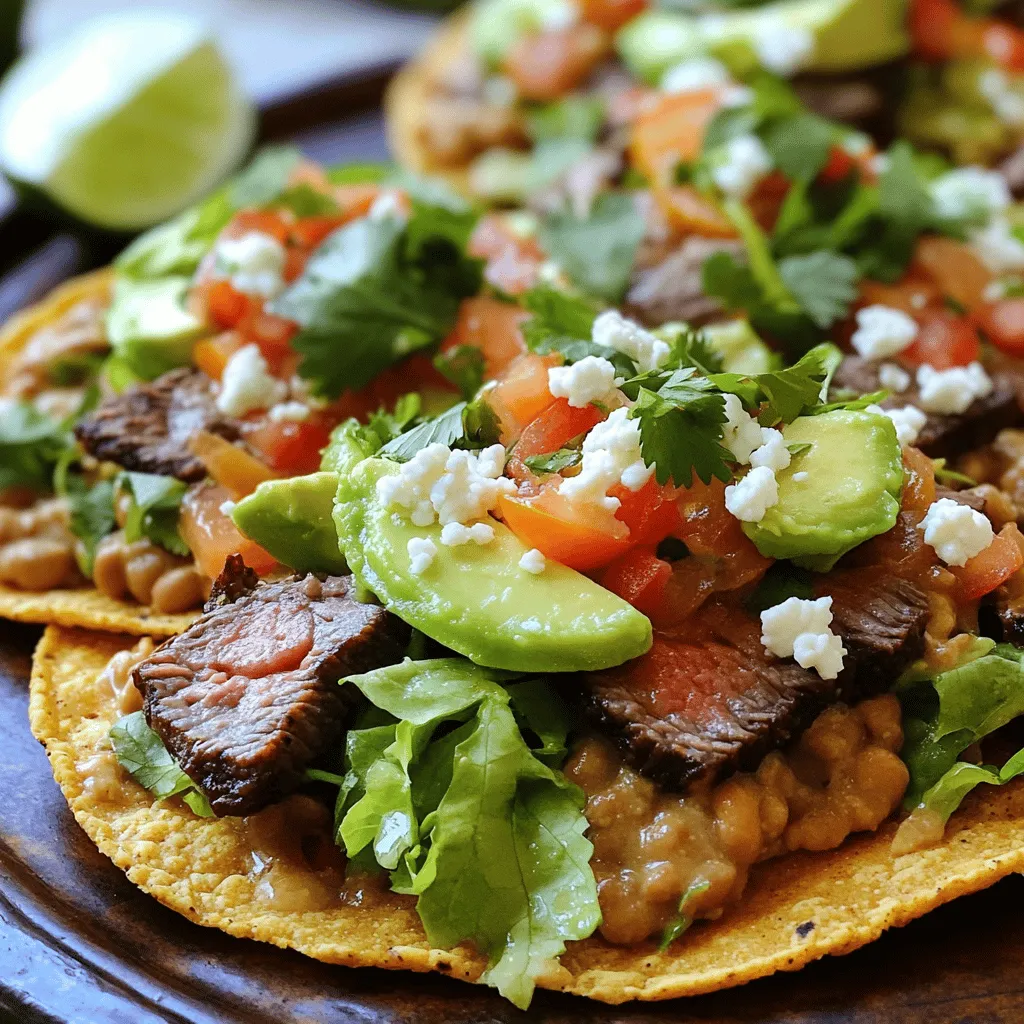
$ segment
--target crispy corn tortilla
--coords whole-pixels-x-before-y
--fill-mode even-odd
[[[132,601],[112,600],[92,587],[33,592],[0,585],[0,617],[24,622],[82,627],[136,634],[171,635],[186,629],[199,612],[171,615],[154,613]],[[11,358],[26,345],[35,333],[56,321],[74,305],[85,299],[107,297],[114,274],[108,267],[71,280],[56,289],[43,300],[14,316],[0,332],[0,380]]]
[[[782,970],[795,970],[824,955],[847,953],[951,899],[987,887],[1005,875],[1023,870],[1024,784],[1018,782],[999,789],[979,787],[950,822],[944,842],[935,848],[893,859],[889,848],[895,825],[850,841],[837,851],[787,856],[755,868],[744,900],[716,922],[699,922],[665,954],[653,946],[617,947],[596,938],[573,944],[539,985],[612,1003],[673,998],[719,990]],[[386,893],[368,907],[339,906],[326,912],[281,913],[262,902],[252,878],[248,843],[241,819],[200,819],[176,800],[160,805],[127,777],[112,799],[101,800],[84,788],[82,764],[109,749],[108,732],[116,713],[109,687],[97,679],[111,655],[132,645],[128,638],[50,626],[39,643],[33,664],[30,711],[33,734],[45,745],[55,777],[80,825],[99,847],[140,888],[196,923],[292,949],[329,963],[422,971],[436,970],[464,980],[476,980],[485,964],[471,949],[431,949],[409,899]]]
[[[421,129],[427,118],[432,84],[442,70],[465,51],[469,22],[469,10],[446,19],[417,58],[406,64],[392,79],[384,98],[385,123],[390,146],[397,161],[408,171],[442,177],[457,190],[465,194],[469,192],[468,169],[438,164],[423,144]]]

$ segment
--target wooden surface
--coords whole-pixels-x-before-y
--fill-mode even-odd
[[[826,959],[794,975],[780,975],[738,989],[692,1000],[612,1008],[569,997],[539,993],[528,1014],[519,1013],[492,992],[441,978],[330,967],[272,947],[235,939],[191,924],[139,892],[94,848],[75,823],[26,724],[27,680],[35,631],[0,621],[0,1019],[25,1024],[68,1022],[75,1024],[357,1024],[503,1024],[528,1020],[546,1024],[651,1024],[665,1022],[828,1024],[999,1024],[1024,1021],[1024,879],[1010,878],[984,893],[960,900],[848,957]],[[71,230],[56,232],[52,225],[24,214],[0,226],[0,317],[67,276],[108,259],[123,240]],[[360,110],[373,101],[380,82],[369,82],[356,93],[321,92],[313,101],[266,113],[265,135],[296,138],[312,156],[330,161],[381,157],[385,151],[378,117]]]

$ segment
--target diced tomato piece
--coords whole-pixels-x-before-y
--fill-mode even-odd
[[[976,320],[990,341],[1003,352],[1016,357],[1024,357],[1024,298],[1007,298],[985,305],[977,312]]]
[[[240,447],[217,435],[205,430],[199,430],[189,438],[188,447],[204,464],[209,475],[220,485],[228,491],[233,499],[239,499],[253,492],[259,484],[277,475],[264,463]]]
[[[901,359],[914,365],[928,364],[941,371],[956,366],[965,366],[978,359],[980,352],[980,341],[977,330],[968,318],[943,309],[933,309],[919,316],[919,332],[913,343],[901,353]]]
[[[479,296],[462,300],[454,329],[441,345],[441,352],[464,345],[479,349],[484,356],[486,380],[497,377],[513,359],[527,351],[519,325],[530,316],[522,307],[487,296]]]
[[[720,95],[714,88],[686,93],[663,94],[656,103],[641,113],[634,124],[630,146],[633,163],[651,182],[665,186],[671,185],[676,167],[681,163],[690,163],[699,156],[706,128],[720,106]]]
[[[677,502],[678,491],[671,486],[659,484],[653,475],[639,491],[634,492],[621,485],[613,486],[608,493],[619,499],[621,504],[615,514],[617,519],[626,524],[630,531],[631,540],[638,545],[653,545],[678,532],[682,524]]]
[[[235,289],[227,279],[215,279],[197,286],[204,298],[208,317],[218,327],[222,329],[235,328],[244,320],[253,308],[254,302],[250,296]],[[257,303],[255,308],[259,309],[261,304]]]
[[[515,84],[520,97],[527,100],[542,101],[555,100],[579,86],[608,52],[609,40],[605,32],[592,24],[581,22],[568,27],[525,36],[514,43],[505,58],[503,65],[504,71]]]
[[[971,559],[962,567],[950,566],[949,569],[957,579],[957,593],[964,600],[975,600],[993,591],[1024,566],[1024,540],[1015,523],[1007,523],[987,548]]]
[[[863,305],[883,305],[901,310],[910,316],[915,317],[925,309],[939,304],[941,300],[938,290],[932,280],[919,273],[907,275],[901,283],[888,284],[868,279],[860,281],[859,293]]]
[[[934,281],[941,295],[950,298],[969,311],[981,305],[987,288],[993,278],[992,273],[968,245],[953,238],[935,235],[926,235],[919,239],[914,254],[914,266]]]
[[[953,56],[953,39],[956,23],[964,17],[953,0],[912,0],[909,15],[909,26],[915,54],[925,60],[944,61]]]
[[[507,474],[520,483],[537,480],[535,476],[525,465],[525,460],[530,457],[557,451],[578,436],[585,434],[604,418],[604,414],[593,405],[577,408],[570,407],[566,398],[557,398],[524,428],[511,452],[506,465]]]
[[[518,295],[533,287],[537,282],[538,269],[546,258],[534,237],[523,238],[515,234],[501,215],[492,214],[481,217],[470,238],[467,249],[469,255],[486,261],[484,276],[489,285],[509,295]]]
[[[303,475],[320,470],[320,451],[327,445],[331,429],[318,414],[312,414],[308,419],[301,421],[273,421],[268,418],[244,430],[245,441],[256,450],[273,470],[289,476]]]
[[[238,238],[248,233],[255,232],[270,235],[283,244],[287,243],[292,228],[291,217],[284,211],[248,209],[237,212],[221,234],[221,237]]]
[[[341,207],[347,219],[351,220],[367,214],[381,192],[380,186],[368,183],[360,184],[334,185],[330,187],[331,194]],[[408,208],[407,200],[402,194],[401,199],[404,206],[400,203],[400,208]]]
[[[351,219],[352,215],[346,211],[338,213],[301,218],[291,229],[291,238],[294,244],[304,249],[310,250],[316,248],[331,233]]]
[[[611,516],[594,515],[593,509],[575,505],[564,498],[552,487],[545,487],[535,496],[503,495],[499,500],[499,513],[507,525],[528,547],[539,549],[546,557],[583,572],[603,567],[632,545],[626,527]]]
[[[980,35],[980,48],[983,53],[1012,73],[1017,74],[1024,73],[1024,35],[1018,27],[1000,20],[985,19]]]
[[[192,358],[197,367],[212,379],[220,381],[225,366],[232,355],[246,344],[237,331],[227,331],[198,341],[193,349]]]
[[[268,573],[277,565],[276,560],[263,548],[241,534],[230,518],[221,511],[221,505],[233,497],[231,492],[216,484],[205,483],[191,487],[183,497],[179,527],[183,538],[189,546],[202,572],[211,579],[216,578],[223,568],[227,557],[232,554],[240,554],[247,565],[261,575]]]
[[[282,350],[288,350],[292,339],[298,331],[298,325],[292,321],[268,312],[259,306],[250,309],[238,326],[239,331],[247,340],[255,342],[269,360],[280,354]]]
[[[683,235],[694,234],[705,237],[730,238],[736,235],[735,228],[718,206],[688,184],[666,187],[653,187],[652,194],[672,227]]]
[[[757,182],[748,202],[751,211],[759,225],[769,232],[773,229],[783,204],[791,186],[791,182],[779,171],[772,170]]]
[[[534,353],[526,353],[515,358],[506,369],[494,387],[487,391],[487,400],[501,422],[503,436],[507,443],[518,438],[527,424],[531,422],[555,400],[548,389],[547,370],[560,364],[560,357],[556,355],[540,356]]]
[[[915,447],[908,446],[903,448],[904,478],[901,506],[904,510],[916,510],[924,513],[936,499],[936,491],[934,465],[931,459]]]
[[[615,31],[641,13],[647,8],[647,0],[583,0],[581,5],[582,17],[586,21],[610,32]]]
[[[666,586],[672,575],[671,563],[658,558],[650,548],[633,548],[616,559],[602,572],[599,583],[648,616],[655,614],[660,610]]]
[[[830,148],[826,164],[819,173],[819,180],[826,184],[836,184],[846,180],[854,169],[858,166],[855,158],[842,147],[834,145]]]

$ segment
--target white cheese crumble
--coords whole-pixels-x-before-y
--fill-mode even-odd
[[[620,507],[621,500],[607,493],[612,486],[619,484],[636,493],[647,483],[653,472],[653,466],[646,466],[641,455],[639,423],[628,418],[628,409],[620,408],[612,412],[608,419],[596,425],[585,437],[582,447],[583,456],[578,475],[564,479],[559,486],[559,493],[574,502],[592,505],[613,513]]]
[[[311,413],[311,408],[300,401],[287,401],[272,406],[268,412],[268,418],[274,422],[299,422],[308,419]]]
[[[924,531],[924,541],[934,548],[940,559],[950,565],[961,566],[991,545],[994,536],[991,523],[983,514],[950,498],[940,498],[932,504],[918,527]]]
[[[437,548],[433,541],[428,538],[411,538],[407,544],[407,550],[410,560],[409,570],[414,575],[421,575],[427,571],[432,564],[437,554]]]
[[[768,509],[778,502],[778,488],[774,471],[766,466],[753,469],[735,484],[725,487],[725,508],[736,518],[745,522],[760,522]]]
[[[553,0],[553,2],[543,4],[538,12],[540,20],[540,27],[545,31],[560,31],[571,27],[576,24],[580,17],[580,8],[571,0]]]
[[[546,569],[546,560],[544,555],[539,549],[533,548],[523,554],[518,563],[519,567],[525,571],[535,575],[541,574]]]
[[[453,522],[445,525],[442,529],[440,539],[442,545],[452,547],[473,543],[480,545],[485,545],[491,542],[495,535],[493,527],[487,523],[477,522],[470,526]]]
[[[791,77],[802,67],[812,54],[815,46],[814,34],[806,28],[788,25],[779,20],[770,22],[760,30],[752,40],[757,57],[764,68],[782,77]]]
[[[219,509],[220,512],[227,517],[231,517],[236,507],[236,503],[232,500],[225,500],[220,504]]]
[[[995,216],[982,229],[972,232],[970,238],[971,247],[988,269],[995,273],[1009,273],[1024,270],[1024,244],[1013,232],[1005,217]]]
[[[722,444],[733,456],[737,463],[746,464],[750,462],[752,453],[764,443],[762,429],[755,419],[746,412],[741,401],[735,394],[724,395],[726,421],[723,425],[723,433]]]
[[[755,468],[766,467],[778,472],[788,467],[791,462],[791,456],[781,432],[773,428],[761,428],[762,444],[750,455],[750,465]]]
[[[592,339],[595,344],[613,349],[626,355],[635,362],[640,373],[660,368],[670,354],[670,346],[633,321],[623,317],[617,310],[606,310],[597,316],[592,327]]]
[[[453,450],[440,443],[434,443],[421,450],[410,460],[402,465],[398,474],[381,478],[377,484],[377,493],[385,507],[400,506],[410,511],[410,519],[416,526],[428,526],[437,521],[443,526],[453,523],[464,524],[482,519],[495,507],[501,494],[515,490],[514,482],[502,476],[506,452],[501,445],[494,445],[479,452]]]
[[[878,374],[879,382],[883,388],[895,393],[900,393],[904,391],[911,385],[911,375],[894,363],[884,363],[879,367]]]
[[[582,408],[596,401],[607,404],[615,399],[617,392],[615,385],[615,368],[611,362],[601,357],[589,356],[569,366],[552,367],[548,369],[548,387],[552,396],[566,398],[570,407]]]
[[[893,422],[898,440],[901,446],[914,445],[927,419],[926,413],[910,403],[902,407],[886,409],[875,405],[869,405],[865,411],[875,412],[887,417]]]
[[[871,360],[885,359],[902,351],[914,341],[918,332],[918,324],[903,311],[879,304],[862,307],[856,314],[857,327],[851,338],[851,343],[861,357]]]
[[[792,597],[781,603],[763,611],[760,616],[762,628],[761,641],[767,651],[779,657],[793,657],[801,667],[815,670],[824,679],[836,679],[843,666],[843,657],[847,652],[840,637],[833,633],[830,628],[833,616],[831,610],[832,598],[827,596],[814,600]]]
[[[1024,124],[1024,95],[1014,88],[1008,75],[1001,68],[990,68],[982,73],[977,80],[978,91],[988,100],[997,118],[1004,123],[1015,127]]]
[[[840,146],[847,154],[856,159],[866,156],[873,147],[873,142],[869,136],[860,132],[851,132],[844,136],[840,142]]]
[[[669,93],[684,93],[723,88],[732,84],[732,78],[726,66],[712,57],[702,56],[683,61],[669,68],[663,75],[660,85],[662,91]]]
[[[925,411],[946,414],[962,414],[976,399],[989,395],[993,389],[992,381],[980,363],[973,362],[964,368],[959,366],[940,371],[926,364],[919,367],[917,373],[920,405]]]
[[[744,134],[735,137],[723,145],[712,167],[711,175],[714,182],[722,192],[731,197],[743,199],[749,195],[757,181],[772,169],[772,159],[758,137],[751,134]]]
[[[1007,208],[1011,204],[1012,199],[1006,180],[997,172],[974,166],[968,166],[948,171],[931,182],[930,191],[936,210],[940,217],[952,219],[974,218],[985,219]]]
[[[795,482],[803,482],[809,479],[810,475],[808,471],[799,471],[792,474],[792,480]]]
[[[254,410],[268,408],[284,400],[287,396],[287,385],[270,374],[268,364],[257,345],[249,344],[235,352],[228,361],[223,372],[216,404],[219,410],[230,416],[241,417]]]
[[[368,211],[367,216],[370,220],[378,221],[390,218],[405,219],[405,214],[399,196],[396,192],[389,190],[382,192],[375,198]]]
[[[228,280],[237,291],[266,298],[276,296],[284,288],[283,273],[286,257],[285,249],[276,238],[261,232],[247,232],[237,239],[225,238],[217,243],[214,254],[214,275]]]

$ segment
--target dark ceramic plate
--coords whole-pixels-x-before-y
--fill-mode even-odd
[[[267,945],[237,939],[193,925],[135,889],[77,827],[27,726],[27,683],[37,630],[0,621],[0,1020],[29,1024],[494,1024],[509,1022],[684,1022],[821,1024],[902,1022],[982,1024],[1024,1021],[1024,880],[1012,877],[986,892],[962,899],[850,956],[823,960],[794,975],[781,975],[735,990],[691,1000],[613,1008],[575,998],[539,993],[528,1014],[516,1011],[492,992],[439,977],[333,967]],[[387,150],[376,105],[382,80],[330,89],[265,112],[265,135],[297,140],[310,155],[326,161],[384,158]],[[70,275],[106,261],[124,241],[74,232],[55,233],[48,223],[19,214],[0,226],[0,319]]]

